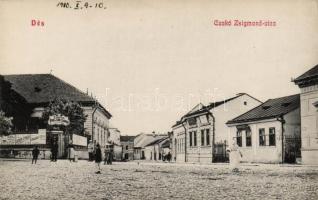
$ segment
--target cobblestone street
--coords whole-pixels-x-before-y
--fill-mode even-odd
[[[267,199],[317,199],[318,195],[318,169],[313,167],[297,166],[246,165],[242,166],[240,172],[234,174],[229,170],[227,165],[205,165],[157,163],[139,163],[135,162],[121,163],[116,163],[110,166],[106,165],[102,165],[102,174],[95,174],[95,163],[84,161],[80,161],[77,163],[71,163],[65,160],[60,160],[56,163],[45,160],[40,160],[37,165],[33,165],[27,160],[5,160],[0,162],[0,176],[1,190],[0,188],[1,199],[115,199],[234,199],[240,197],[244,199],[256,199],[265,197]]]

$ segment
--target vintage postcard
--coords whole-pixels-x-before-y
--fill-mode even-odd
[[[217,199],[318,199],[318,0],[310,0],[137,0],[0,0],[0,200],[29,199]]]

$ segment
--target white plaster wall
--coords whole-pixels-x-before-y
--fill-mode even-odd
[[[184,146],[185,145],[181,145],[182,143],[181,144],[182,139],[184,142],[185,140],[184,128],[180,125],[178,126],[173,128],[172,148],[172,159],[176,158],[176,162],[183,162],[185,161]],[[176,141],[177,139],[177,144],[175,143]]]
[[[317,120],[318,122],[318,117],[317,108],[312,104],[318,100],[318,84],[313,86],[307,87],[301,89],[301,122],[302,152],[302,164],[318,164],[318,125]]]
[[[269,163],[281,163],[282,159],[282,139],[281,135],[282,131],[281,122],[275,120],[271,120],[273,121],[262,122],[250,124],[249,125],[251,129],[252,139],[252,147],[246,147],[245,138],[246,136],[244,131],[242,134],[242,147],[239,148],[243,156],[241,159],[242,162],[246,162]],[[276,146],[259,146],[259,129],[264,127],[266,138],[266,145],[270,144],[269,143],[269,137],[268,139],[269,128],[274,127],[276,132]],[[232,139],[231,138],[230,147],[231,147],[234,141],[233,139],[236,135],[237,130],[235,126],[229,128]]]
[[[228,128],[226,124],[226,122],[260,105],[261,103],[248,95],[245,94],[233,100],[228,102],[223,105],[217,107],[211,111],[215,117],[216,120],[215,125],[215,142],[222,142],[229,139],[228,136]],[[244,105],[244,102],[248,103],[246,104],[248,105]]]

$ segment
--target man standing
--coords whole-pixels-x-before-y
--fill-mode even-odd
[[[52,145],[51,151],[52,153],[52,161],[56,162],[57,160],[58,149],[58,145],[56,141],[54,141]]]
[[[38,158],[39,152],[39,150],[37,146],[34,146],[33,150],[32,151],[32,165],[34,161],[34,164],[36,164]]]

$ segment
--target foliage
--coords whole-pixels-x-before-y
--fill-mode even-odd
[[[24,130],[26,127],[33,109],[33,107],[29,104],[28,104],[24,98],[12,89],[11,84],[10,82],[4,80],[3,76],[0,76],[0,109],[4,112],[6,117],[13,117],[12,121],[13,125],[13,129]]]
[[[11,133],[12,123],[12,117],[6,117],[4,112],[2,111],[0,111],[0,135],[9,135]]]
[[[45,110],[43,114],[42,119],[47,122],[49,118],[49,116],[56,115],[60,114],[69,118],[70,123],[67,127],[62,127],[62,129],[69,133],[73,134],[74,133],[79,134],[83,134],[84,132],[84,123],[87,117],[84,113],[84,111],[81,107],[77,102],[69,101],[62,99],[58,98],[51,102],[50,102],[49,106],[45,108]],[[48,124],[48,128],[53,128],[49,126]]]

